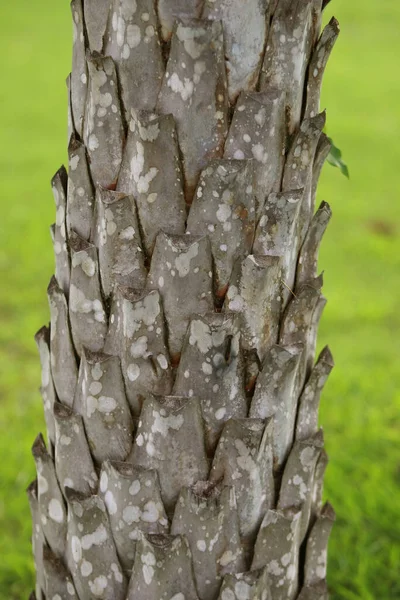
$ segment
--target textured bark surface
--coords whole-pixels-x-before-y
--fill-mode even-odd
[[[36,336],[42,367],[42,392],[48,443],[39,435],[32,446],[38,478],[27,488],[33,523],[33,552],[37,575],[35,600],[324,600],[328,597],[326,582],[327,544],[335,513],[329,504],[322,506],[323,477],[328,461],[318,420],[320,394],[334,363],[329,348],[324,348],[314,365],[318,324],[326,302],[317,268],[319,245],[332,213],[325,201],[314,214],[316,187],[330,144],[323,131],[326,113],[318,113],[322,76],[339,30],[334,18],[320,35],[323,0],[235,0],[72,0],[74,42],[71,73],[68,79],[69,171],[61,167],[51,180],[57,215],[51,231],[55,256],[55,274],[48,287],[51,325],[40,329]]]

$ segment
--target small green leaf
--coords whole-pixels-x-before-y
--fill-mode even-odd
[[[342,174],[348,178],[349,178],[349,170],[346,164],[342,158],[342,153],[340,149],[336,147],[332,139],[328,138],[331,143],[331,149],[329,154],[327,158],[328,163],[335,167],[339,168]]]

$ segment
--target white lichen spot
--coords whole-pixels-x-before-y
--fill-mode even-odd
[[[141,336],[135,340],[131,345],[130,349],[130,353],[133,358],[147,358],[149,354],[147,350],[147,346],[148,340],[147,336]]]
[[[108,535],[106,529],[102,523],[95,531],[89,534],[83,535],[81,542],[82,549],[86,550],[90,549],[93,545],[100,545],[108,539]]]
[[[138,494],[141,488],[141,485],[139,480],[134,480],[136,481],[133,481],[129,488],[129,494],[133,496]]]
[[[92,564],[88,561],[84,559],[82,562],[80,567],[81,573],[83,577],[87,577],[92,573],[93,569]]]
[[[236,599],[239,600],[250,600],[252,593],[251,595],[252,590],[251,586],[244,581],[242,580],[243,581],[238,581],[235,585],[235,591]]]
[[[190,264],[191,260],[198,256],[199,244],[196,242],[190,246],[187,252],[182,252],[175,260],[175,266],[177,270],[180,277],[185,277],[189,273],[190,269]]]
[[[209,328],[207,324],[202,321],[198,320],[192,320],[190,327],[189,343],[193,346],[196,344],[201,353],[205,354],[211,349],[213,345],[212,336]]]
[[[98,395],[101,391],[103,386],[102,387],[102,383],[98,381],[92,381],[89,387],[89,392],[94,395]]]
[[[267,568],[268,572],[272,575],[273,575],[277,577],[282,575],[284,571],[284,570],[279,564],[277,560],[273,560],[268,563]]]
[[[129,380],[133,382],[137,380],[140,375],[140,369],[138,365],[134,363],[131,363],[127,368],[127,375]]]
[[[72,261],[72,267],[80,266],[85,274],[89,277],[93,277],[96,272],[96,264],[93,259],[89,256],[87,252],[83,251],[73,254]]]
[[[70,157],[69,164],[70,168],[72,171],[76,170],[77,167],[80,159],[79,155],[74,155]]]
[[[131,49],[135,48],[140,44],[141,38],[141,32],[139,27],[135,24],[129,24],[127,28],[126,35],[127,42],[129,46]]]
[[[103,595],[103,593],[106,588],[108,584],[107,578],[103,575],[99,575],[101,576],[96,577],[93,582],[89,581],[90,590],[94,596],[99,597]]]
[[[147,193],[149,189],[149,185],[153,179],[157,176],[159,170],[155,167],[151,167],[147,173],[143,174],[144,164],[144,147],[141,142],[137,141],[136,144],[136,152],[133,156],[131,160],[131,175],[137,186],[137,193]]]
[[[107,489],[108,485],[108,476],[106,472],[104,471],[102,471],[100,479],[100,490],[103,494]]]
[[[259,162],[263,164],[266,164],[268,160],[268,154],[262,144],[254,144],[252,148],[252,154],[255,159]]]
[[[57,499],[51,499],[48,506],[48,513],[50,518],[54,521],[58,523],[62,523],[64,520],[64,511],[62,506],[59,500]]]
[[[82,557],[82,550],[80,541],[78,537],[76,536],[72,536],[71,541],[71,551],[73,559],[76,563],[80,562],[80,561]]]
[[[241,160],[245,158],[244,152],[242,150],[238,149],[234,152],[233,157],[234,159]]]
[[[149,585],[153,578],[154,574],[154,570],[153,566],[156,564],[156,560],[154,554],[150,552],[142,555],[141,560],[143,564],[142,570],[144,579],[146,584]]]
[[[231,217],[232,211],[231,207],[229,205],[225,204],[219,204],[219,207],[216,213],[217,218],[220,222],[224,223],[225,222]]]
[[[226,413],[226,408],[222,407],[215,412],[215,416],[216,420],[222,420],[224,417]]]
[[[110,490],[108,490],[105,495],[104,500],[106,506],[108,510],[109,514],[113,515],[117,513],[117,504],[115,500],[115,498],[113,494]]]
[[[205,73],[206,69],[206,64],[202,61],[196,61],[194,67],[194,73],[193,80],[196,85],[200,82],[201,76]]]
[[[129,525],[139,522],[141,512],[139,506],[129,505],[123,509],[122,516],[123,521]]]
[[[164,370],[168,369],[168,363],[166,358],[163,354],[159,354],[158,356],[157,354],[157,361],[160,367]]]
[[[234,553],[230,550],[228,550],[223,553],[218,562],[219,562],[222,567],[224,567],[231,563],[236,559],[238,554]]]
[[[147,202],[150,204],[154,203],[157,200],[158,194],[154,192],[147,196]]]
[[[154,523],[158,521],[159,519],[160,513],[159,509],[157,505],[154,501],[149,501],[144,505],[144,509],[140,517],[142,521],[150,523]]]
[[[176,431],[180,429],[184,422],[184,418],[182,414],[174,415],[164,416],[159,412],[153,409],[152,414],[154,420],[151,429],[152,433],[160,433],[164,437],[168,436],[169,429],[172,429]]]
[[[194,89],[194,83],[188,78],[185,77],[182,82],[177,73],[173,73],[167,81],[167,85],[171,88],[173,92],[180,94],[183,101],[187,101],[192,96]]]
[[[177,37],[183,44],[184,48],[187,53],[191,58],[195,60],[200,57],[205,47],[205,44],[200,43],[196,40],[206,34],[206,30],[200,27],[196,27],[184,26],[183,24],[179,24],[176,33]]]
[[[99,141],[96,135],[94,134],[90,134],[88,141],[88,149],[91,151],[95,151],[98,147],[99,149]]]
[[[114,574],[114,578],[118,583],[122,583],[123,581],[123,577],[121,572],[119,569],[117,564],[116,563],[112,563],[111,566],[111,570],[113,573]]]
[[[228,589],[223,590],[221,596],[221,600],[237,600],[233,591],[227,588]]]
[[[205,552],[206,548],[206,542],[203,540],[198,540],[196,545],[199,551],[204,552]]]

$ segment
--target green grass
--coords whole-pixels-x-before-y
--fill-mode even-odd
[[[398,73],[400,5],[397,0],[333,0],[326,11],[341,21],[342,34],[329,64],[322,103],[328,110],[328,133],[343,151],[352,177],[347,182],[335,168],[325,167],[318,196],[330,202],[335,213],[324,242],[320,263],[325,272],[325,293],[329,300],[320,331],[320,345],[329,343],[337,362],[323,397],[321,418],[331,461],[326,478],[326,495],[335,506],[338,517],[331,540],[329,581],[333,600],[386,600],[400,598],[398,567],[400,560],[400,528],[396,505],[400,506],[400,450],[398,442],[400,395],[399,339],[400,315],[396,301],[400,290],[400,227],[399,180],[400,148],[398,143],[400,83]],[[43,424],[39,394],[39,365],[32,336],[48,318],[45,290],[54,266],[48,227],[55,217],[49,179],[65,158],[66,132],[66,94],[64,81],[69,69],[70,28],[68,3],[21,0],[16,6],[3,2],[0,11],[2,78],[0,97],[2,128],[0,155],[1,196],[0,243],[1,286],[0,291],[1,388],[0,437],[0,599],[14,600],[27,597],[33,581],[29,539],[30,519],[24,489],[35,475],[29,445]]]

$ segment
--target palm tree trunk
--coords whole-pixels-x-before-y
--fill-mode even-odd
[[[326,302],[317,272],[318,247],[332,212],[325,201],[314,214],[317,182],[330,145],[323,131],[326,114],[318,112],[322,75],[339,29],[334,18],[320,35],[323,0],[112,0],[72,0],[74,39],[72,71],[68,81],[69,115],[69,171],[62,167],[51,180],[57,211],[52,233],[57,268],[48,288],[51,323],[36,334],[42,366],[42,387],[48,443],[39,434],[33,446],[38,478],[27,488],[32,514],[37,600],[295,600],[326,600],[326,551],[335,512],[320,500],[327,458],[317,416],[321,392],[334,362],[327,347],[314,362],[318,323]]]

